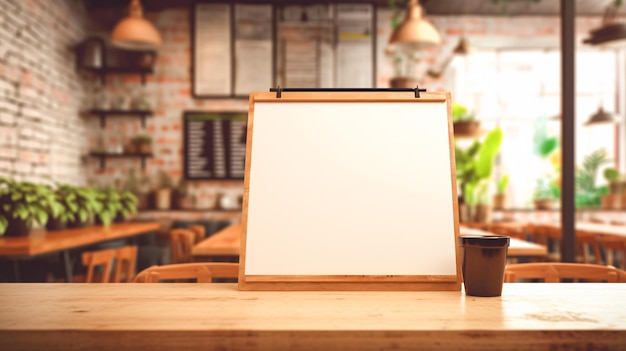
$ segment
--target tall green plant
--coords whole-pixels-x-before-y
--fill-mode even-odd
[[[60,193],[74,205],[68,207],[67,209],[72,218],[71,221],[80,222],[87,222],[90,218],[91,215],[99,212],[101,206],[96,200],[96,193],[94,189],[86,187],[76,187],[65,184],[63,184],[58,187],[57,191]]]
[[[577,207],[589,207],[600,206],[602,195],[606,194],[608,191],[607,187],[597,187],[596,182],[601,166],[609,162],[608,153],[607,149],[598,149],[585,156],[581,166],[577,167],[575,179],[576,191],[575,201]]]
[[[501,128],[496,128],[489,132],[482,142],[476,140],[466,151],[455,145],[455,158],[457,177],[465,203],[469,205],[475,205],[484,201],[487,189],[487,183],[491,177],[494,161],[499,151],[502,142],[503,134]]]

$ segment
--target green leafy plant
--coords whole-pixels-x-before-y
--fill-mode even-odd
[[[57,190],[59,192],[68,199],[70,199],[75,205],[67,208],[67,209],[72,217],[70,222],[85,223],[89,221],[91,215],[99,212],[101,206],[96,200],[96,192],[93,188],[85,187],[75,187],[65,184],[59,186]]]
[[[146,144],[150,144],[152,141],[152,137],[149,135],[141,134],[143,135],[137,135],[131,138],[131,143],[136,144],[134,145]]]
[[[453,122],[455,122],[474,121],[476,118],[475,114],[471,113],[467,107],[461,104],[457,103],[453,103],[451,109],[452,116]]]
[[[120,207],[117,214],[123,217],[123,218],[127,218],[130,214],[138,212],[137,211],[138,198],[131,192],[126,190],[119,190],[120,203]]]
[[[536,180],[536,185],[535,189],[533,193],[533,198],[536,200],[558,200],[561,196],[561,192],[560,188],[550,174]]]
[[[626,188],[626,175],[622,175],[617,169],[610,167],[612,168],[607,168],[603,171],[603,175],[605,179],[608,183],[608,190],[610,194],[619,194],[623,192]]]
[[[497,183],[497,193],[500,194],[504,194],[508,185],[509,179],[509,175],[507,174],[503,174],[499,179]]]
[[[0,235],[4,234],[11,223],[17,221],[23,222],[29,229],[34,222],[44,226],[48,219],[48,212],[55,216],[59,213],[61,209],[51,188],[47,185],[16,181],[6,178],[0,178]]]
[[[187,196],[189,192],[188,188],[188,184],[186,180],[183,178],[181,178],[178,183],[177,188],[176,186],[176,191],[179,196]]]
[[[582,165],[576,169],[575,182],[576,191],[575,202],[577,207],[591,207],[600,206],[602,196],[608,192],[608,187],[596,187],[596,180],[599,173],[599,168],[611,160],[608,157],[608,151],[605,149],[598,149],[585,156],[583,159]]]
[[[161,189],[170,189],[174,188],[174,183],[171,177],[166,171],[162,170],[160,170],[158,174],[158,187]]]
[[[486,202],[487,183],[491,177],[494,161],[499,151],[502,142],[503,134],[501,128],[496,128],[488,133],[482,142],[477,140],[466,150],[460,148],[455,145],[455,159],[457,175],[457,179],[459,183],[463,198],[466,204],[473,205]]]
[[[100,189],[96,190],[96,201],[98,202],[99,210],[96,214],[97,217],[102,224],[107,225],[111,224],[116,215],[122,208],[120,195],[114,188],[110,187]]]
[[[72,187],[69,185],[58,185],[54,190],[54,195],[55,199],[59,205],[59,210],[56,214],[52,211],[49,212],[50,217],[64,223],[68,223],[76,221],[78,210],[78,204],[75,192],[69,192],[66,190]]]

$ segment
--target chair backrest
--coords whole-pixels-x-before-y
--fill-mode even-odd
[[[116,249],[115,257],[116,263],[113,277],[112,282],[116,283],[127,282],[132,282],[134,278],[136,270],[137,250],[137,246],[131,246],[129,245]]]
[[[561,282],[561,279],[571,279],[582,282],[599,282],[601,281],[613,283],[618,282],[626,282],[626,272],[619,270],[614,267],[591,264],[575,263],[549,262],[541,262],[537,263],[508,264],[505,270],[505,282],[515,282],[519,279],[540,279],[548,283],[556,283]]]
[[[94,282],[99,282],[104,283],[109,282],[112,264],[113,264],[113,259],[116,254],[116,249],[105,249],[105,250],[82,252],[82,262],[87,268],[87,275],[84,281],[89,283]],[[95,274],[96,267],[100,267],[102,267],[102,274],[100,275]]]
[[[195,233],[195,241],[193,242],[197,243],[204,239],[206,235],[206,227],[202,225],[191,225],[188,229]]]
[[[170,242],[172,261],[174,263],[184,263],[191,262],[192,254],[192,248],[195,242],[196,234],[192,231],[188,229],[170,229]]]
[[[226,262],[199,262],[193,263],[175,264],[159,266],[153,266],[146,269],[139,273],[135,278],[134,282],[141,283],[155,283],[164,280],[195,280],[199,283],[209,283],[213,282],[213,278],[238,278],[239,264]]]
[[[606,264],[609,265],[614,265],[614,254],[619,253],[620,257],[620,261],[619,268],[626,271],[626,238],[622,237],[618,237],[610,235],[599,235],[598,238],[599,245],[605,250]]]

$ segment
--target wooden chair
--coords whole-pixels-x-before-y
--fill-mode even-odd
[[[126,282],[132,282],[134,278],[136,271],[137,250],[137,246],[131,246],[129,245],[116,249],[115,260],[115,268],[113,278],[111,282],[117,283]]]
[[[620,261],[619,268],[626,271],[626,238],[619,237],[608,235],[601,235],[598,240],[601,247],[605,250],[606,264],[609,265],[614,266],[614,258],[616,253],[619,254]]]
[[[597,264],[602,265],[604,264],[597,235],[594,233],[581,230],[576,230],[576,239],[578,255],[577,256],[577,262],[588,263],[593,263]],[[590,255],[591,252],[593,256]]]
[[[515,282],[519,279],[541,279],[547,283],[559,283],[563,279],[571,279],[582,282],[599,282],[601,281],[613,283],[618,282],[626,282],[626,272],[611,266],[605,266],[592,264],[574,263],[540,262],[534,263],[511,264],[506,266],[504,282]]]
[[[87,269],[87,276],[76,275],[72,277],[74,282],[99,282],[103,283],[110,282],[114,283],[131,282],[135,275],[137,252],[137,247],[129,245],[120,247],[95,251],[90,251],[82,253],[82,260],[83,264]],[[115,269],[112,268],[115,262]],[[113,275],[110,274],[113,270]]]
[[[172,263],[187,263],[192,261],[192,248],[195,242],[196,234],[192,231],[188,229],[170,229],[170,243],[171,251]]]
[[[195,280],[199,283],[212,283],[214,278],[237,278],[239,270],[239,263],[213,262],[202,262],[200,263],[193,263],[175,264],[159,266],[153,266],[146,269],[139,273],[135,278],[134,282],[141,283],[155,283],[164,280]]]
[[[188,229],[195,233],[195,241],[193,242],[197,243],[201,241],[205,238],[206,234],[206,230],[205,226],[201,225],[191,225]]]
[[[104,283],[109,282],[112,264],[113,264],[113,259],[116,254],[116,249],[104,249],[106,250],[90,251],[82,253],[82,264],[87,267],[87,274],[84,280],[80,277],[73,277],[73,281],[83,281],[88,283],[97,282]],[[102,267],[101,272],[96,272],[97,267]]]

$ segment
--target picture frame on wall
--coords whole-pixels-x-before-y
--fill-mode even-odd
[[[249,93],[256,91],[264,91],[274,86],[274,7],[268,3],[241,3],[195,0],[191,7],[190,16],[192,20],[191,30],[192,46],[192,97],[197,98],[248,98]]]

